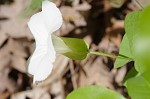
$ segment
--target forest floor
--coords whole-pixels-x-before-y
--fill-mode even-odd
[[[132,67],[132,63],[128,64],[118,69],[113,69],[113,64],[115,60],[111,58],[100,56],[88,55],[86,59],[82,61],[77,61],[69,59],[66,57],[58,54],[56,59],[52,73],[46,80],[37,85],[32,85],[32,76],[27,73],[26,67],[27,61],[34,49],[33,45],[34,43],[34,39],[26,23],[29,21],[30,16],[22,16],[21,14],[24,8],[28,5],[31,0],[1,0],[0,3],[0,99],[65,99],[67,94],[81,86],[94,85],[104,86],[108,88],[116,91],[122,94],[126,97],[129,98],[129,97],[123,84],[123,79],[127,71]],[[73,37],[82,38],[90,45],[90,49],[94,51],[98,51],[110,53],[116,55],[118,54],[120,44],[123,36],[125,32],[124,29],[124,20],[126,15],[131,12],[140,8],[136,3],[130,0],[124,0],[123,5],[119,8],[115,8],[111,5],[109,0],[53,0],[59,7],[61,11],[63,16],[64,22],[62,26],[55,34],[60,36],[69,37]],[[144,6],[146,0],[140,0]]]

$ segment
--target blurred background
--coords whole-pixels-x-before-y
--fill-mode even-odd
[[[0,0],[0,99],[65,99],[67,94],[81,86],[94,85],[104,86],[108,88],[116,91],[122,94],[129,99],[128,95],[125,88],[123,86],[123,79],[129,69],[132,65],[132,63],[126,64],[128,65],[118,69],[113,69],[113,64],[115,60],[107,57],[99,56],[95,56],[89,55],[85,60],[81,61],[77,61],[69,59],[61,55],[57,55],[52,74],[46,80],[41,83],[37,85],[32,85],[32,76],[28,74],[26,68],[27,60],[34,50],[33,43],[34,45],[34,39],[27,25],[27,21],[28,22],[31,15],[41,10],[41,0]],[[120,44],[123,36],[125,32],[124,29],[124,20],[126,15],[131,12],[142,8],[139,5],[135,0],[52,0],[60,9],[62,13],[64,21],[62,26],[55,34],[59,36],[83,38],[90,45],[90,49],[94,51],[98,51],[110,53],[116,55],[118,54]],[[150,0],[138,0],[143,7],[150,3]]]

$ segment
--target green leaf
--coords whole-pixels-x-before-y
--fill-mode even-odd
[[[132,67],[126,75],[123,81],[125,84],[125,80],[126,81],[131,78],[136,76],[138,73],[134,67]]]
[[[129,41],[127,35],[125,34],[122,41],[120,46],[119,55],[122,55],[127,57],[129,58],[119,58],[121,57],[116,58],[116,60],[114,64],[114,67],[117,68],[122,66],[131,61],[133,56],[132,57],[131,49],[129,43]]]
[[[135,58],[137,62],[137,64],[141,64],[142,65],[142,69],[140,69],[144,71],[140,71],[141,73],[146,71],[149,70],[150,70],[150,59],[149,61],[150,57],[150,26],[149,28],[150,24],[150,6],[149,6],[144,9],[143,10],[140,16],[140,19],[137,21],[139,21],[136,28],[137,28],[137,35],[135,39],[134,46],[134,52]]]
[[[150,84],[150,71],[145,71],[145,72],[140,75],[148,82],[149,86]]]
[[[24,9],[23,10],[21,14],[23,16],[29,16],[41,9],[42,4],[43,3],[41,2],[45,0],[30,0],[31,1],[29,5],[26,5],[28,6]],[[54,0],[50,0],[48,1],[52,1]]]
[[[150,23],[150,6],[149,6],[145,8],[141,11],[136,11],[128,15],[127,16],[125,20],[125,29],[127,36],[129,40],[131,51],[132,54],[133,52],[133,57],[135,61],[135,67],[138,72],[143,73],[148,70],[150,70],[150,60],[149,62],[150,56],[150,27],[149,29]]]
[[[56,53],[61,54],[72,51],[69,49],[69,48],[60,37],[53,35],[52,34],[52,39],[53,43]]]
[[[139,77],[130,78],[132,79],[127,80],[125,84],[127,88],[129,95],[131,98],[132,99],[150,99],[150,87],[143,77],[141,76],[137,76]]]
[[[23,16],[30,16],[31,15],[40,9],[42,4],[42,0],[32,0],[30,4],[25,8],[21,14]]]
[[[86,42],[83,40],[78,38],[74,38],[58,37],[53,35],[52,39],[53,41],[54,46],[57,53],[62,54],[72,59],[76,60],[80,60],[85,59],[88,53],[89,53],[89,49]]]
[[[131,13],[126,16],[125,21],[125,30],[127,37],[129,41],[130,50],[133,56],[134,60],[135,60],[134,48],[135,44],[135,40],[138,35],[138,26],[140,18],[142,11],[135,11]],[[137,67],[134,68],[139,69]]]
[[[103,87],[97,86],[85,86],[87,87],[82,87],[74,91],[68,95],[66,99],[125,99],[123,96],[118,93],[115,92],[111,90],[107,89]]]
[[[131,13],[126,16],[125,21],[125,30],[127,37],[128,38],[131,51],[132,54],[133,52],[133,46],[135,41],[134,41],[137,35],[138,29],[137,29],[139,21],[138,21],[140,18],[140,16],[142,12],[140,11],[135,11]]]
[[[140,11],[136,11],[132,13],[128,14],[125,20],[125,29],[127,37],[129,41],[130,49],[131,47],[131,52],[133,56],[133,58],[135,62],[135,69],[140,73],[138,73],[140,76],[128,79],[125,83],[125,84],[132,99],[150,99],[150,71],[149,73],[150,69],[150,26],[149,28],[150,24],[150,6],[148,6]],[[128,74],[132,76],[136,75],[136,73],[134,74]]]
[[[114,67],[117,68],[122,66],[129,62],[133,59],[134,61],[134,53],[133,55],[134,51],[134,47],[133,49],[134,45],[135,39],[136,38],[138,29],[137,29],[139,21],[138,23],[139,18],[140,20],[140,16],[142,12],[143,11],[136,11],[134,12],[133,12],[127,15],[125,19],[125,28],[126,34],[124,36],[120,47],[119,54],[125,56],[130,57],[128,58],[117,58],[115,62]]]
[[[76,60],[80,60],[85,59],[87,55],[89,52],[89,50],[87,44],[84,40],[76,38],[69,38],[61,37],[61,38],[64,42],[69,48],[71,51],[64,53],[62,54],[72,59]]]
[[[149,14],[150,10],[150,5],[148,6],[147,7],[143,9],[140,19],[141,20],[137,20],[141,22],[139,22],[139,27],[141,28],[138,28],[139,32],[139,33],[143,35],[143,32],[145,37],[148,36],[150,36],[150,26],[149,28],[150,22],[150,12]]]

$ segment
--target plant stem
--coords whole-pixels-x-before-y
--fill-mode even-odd
[[[101,52],[99,52],[91,51],[90,54],[99,55],[108,57],[112,58],[116,58],[118,57],[114,55]]]
[[[128,59],[130,60],[132,59],[126,56],[121,55],[119,54],[118,56],[106,53],[100,52],[90,51],[90,54],[99,55],[108,57],[113,58]]]

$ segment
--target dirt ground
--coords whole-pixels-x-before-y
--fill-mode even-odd
[[[26,16],[22,16],[23,11],[29,4],[31,0],[1,0],[0,3],[0,99],[65,99],[66,95],[79,87],[89,85],[95,85],[104,86],[108,88],[116,91],[122,94],[126,97],[129,98],[125,88],[122,81],[127,72],[133,64],[131,63],[121,68],[117,69],[113,69],[113,64],[115,60],[107,57],[100,56],[88,55],[86,59],[82,61],[77,61],[69,59],[66,57],[58,54],[56,59],[52,73],[46,80],[41,83],[37,85],[32,85],[32,75],[27,74],[26,68],[27,60],[34,50],[33,43],[34,45],[34,39],[27,25],[28,20],[29,22],[30,15]],[[120,8],[116,8],[115,5],[116,3],[111,0],[53,0],[61,10],[63,16],[64,22],[62,26],[55,34],[59,36],[83,38],[90,45],[90,49],[94,51],[98,51],[110,53],[117,55],[122,38],[125,32],[124,29],[124,21],[126,14],[141,8],[135,3],[135,0],[124,0],[122,5]],[[138,0],[145,6],[149,0]],[[40,7],[39,9],[36,11],[40,11]],[[31,15],[34,13],[33,11]]]

